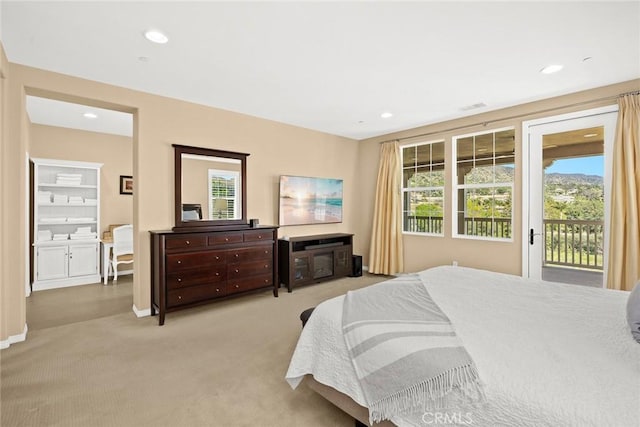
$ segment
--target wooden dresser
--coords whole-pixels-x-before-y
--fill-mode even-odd
[[[210,301],[259,289],[271,288],[275,297],[278,297],[277,250],[277,227],[261,226],[257,228],[229,228],[219,231],[150,231],[151,239],[152,278],[151,295],[151,315],[159,314],[159,325],[164,325],[165,313],[195,306]]]

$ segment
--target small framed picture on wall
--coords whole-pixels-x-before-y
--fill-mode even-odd
[[[120,179],[120,194],[132,195],[133,193],[133,177],[131,176],[122,176],[121,174]]]

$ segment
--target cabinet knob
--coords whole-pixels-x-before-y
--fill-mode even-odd
[[[235,269],[235,272],[238,273],[239,273],[239,269]]]
[[[238,286],[237,284],[233,286],[237,289],[239,288],[239,285]]]
[[[181,278],[177,278],[177,282],[179,283],[183,280]]]
[[[237,254],[236,252],[235,257],[238,258],[239,256],[238,252]]]
[[[229,240],[229,238],[225,238],[225,242],[228,242]]]
[[[262,239],[262,235],[258,235],[258,239]]]
[[[215,275],[218,276],[219,276],[219,272],[216,272]]]
[[[177,264],[181,264],[182,262],[183,261],[179,260],[178,259]]]
[[[182,298],[183,297],[179,295],[178,298],[178,300],[181,300]]]
[[[190,245],[190,241],[188,239],[186,242],[186,245]]]
[[[264,279],[264,282],[267,283],[270,281],[268,279]]]
[[[216,256],[215,259],[218,260],[221,258],[218,256]]]
[[[216,288],[216,292],[220,292],[220,289],[218,288]]]

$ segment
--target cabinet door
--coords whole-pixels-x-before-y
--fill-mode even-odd
[[[342,276],[351,274],[352,264],[352,250],[350,245],[345,245],[345,246],[335,250],[334,252],[335,272],[335,276]]]
[[[68,247],[66,246],[61,246],[41,247],[37,248],[36,281],[66,278],[68,275]]]
[[[97,244],[76,244],[72,245],[69,245],[69,277],[97,274],[98,261],[97,252]]]
[[[302,254],[298,255],[294,255],[292,258],[293,266],[292,270],[293,274],[293,283],[301,283],[313,279],[313,271],[311,255],[307,254]]]

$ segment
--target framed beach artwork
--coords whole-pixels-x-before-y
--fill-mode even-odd
[[[337,179],[294,176],[282,175],[280,179],[279,192],[279,226],[331,223],[342,223],[343,185],[343,180]]]

